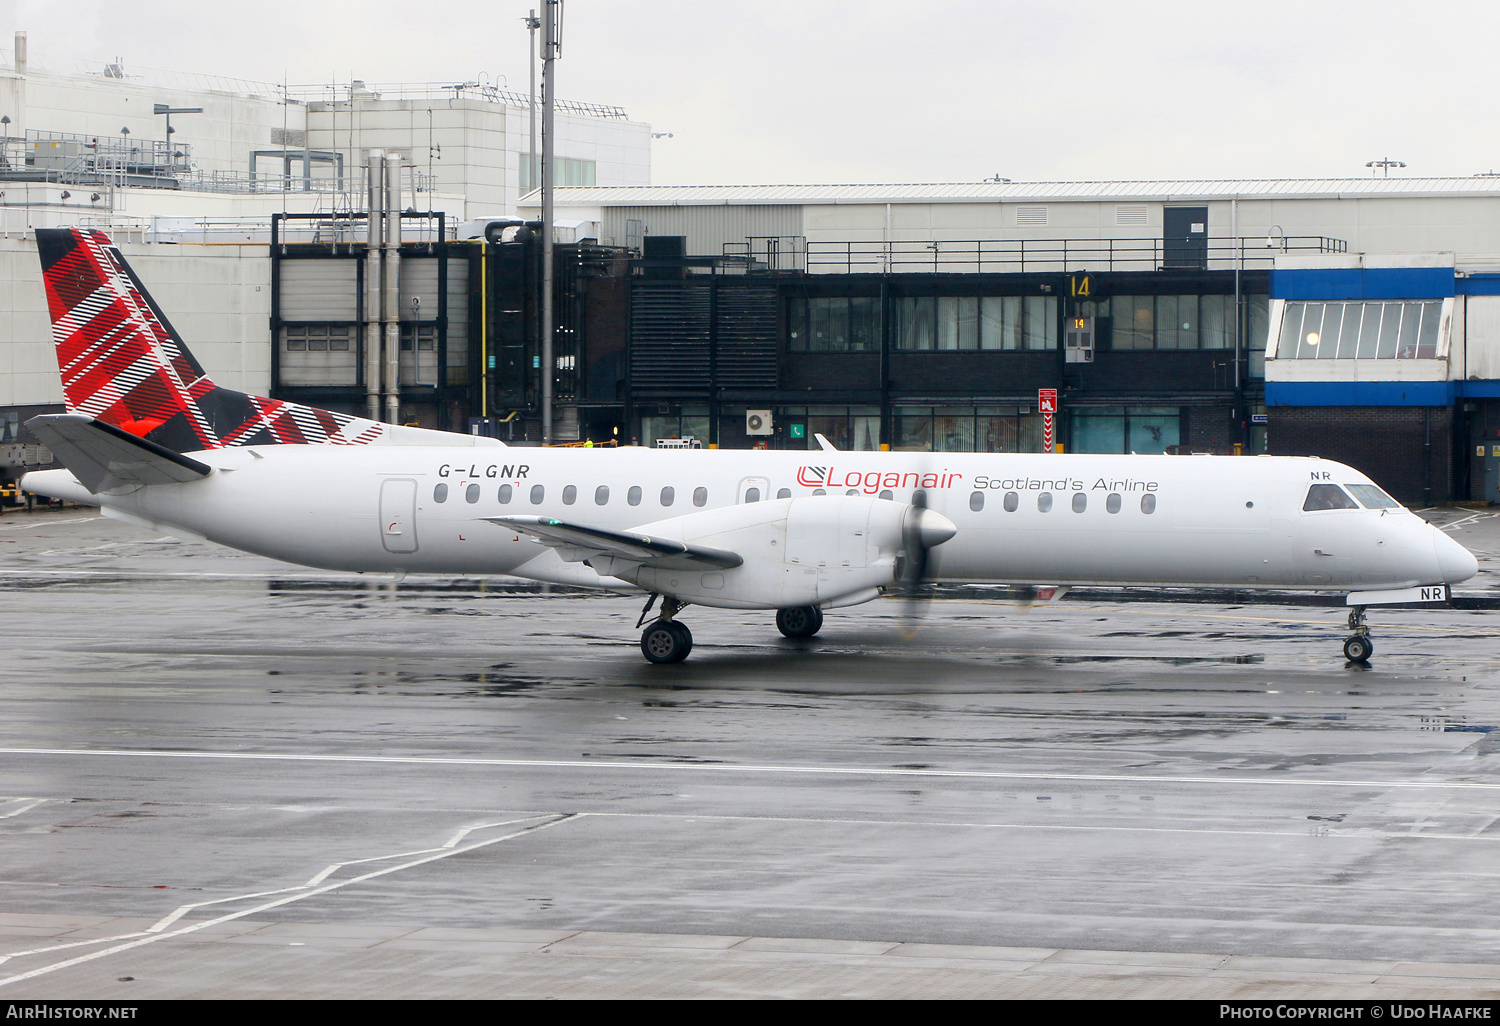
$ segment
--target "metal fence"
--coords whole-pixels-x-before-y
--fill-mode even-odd
[[[914,272],[985,273],[1011,272],[1124,271],[1171,269],[1221,269],[1270,266],[1277,253],[1296,251],[1327,253],[1347,253],[1347,241],[1320,236],[1276,236],[1269,247],[1265,237],[1210,237],[1200,250],[1186,252],[1160,237],[1134,238],[893,241],[811,240],[800,237],[754,237],[724,246],[724,257],[746,262],[752,271],[801,271],[809,273],[889,273]]]

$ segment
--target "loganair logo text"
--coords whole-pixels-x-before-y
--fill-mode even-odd
[[[963,475],[945,470],[933,473],[845,470],[835,467],[802,466],[798,468],[796,479],[799,485],[806,487],[834,489],[858,488],[869,494],[875,494],[882,489],[920,488],[925,489],[946,489],[962,479]]]

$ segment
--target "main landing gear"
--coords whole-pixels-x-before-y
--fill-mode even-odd
[[[662,606],[657,618],[643,632],[641,638],[641,649],[648,661],[660,664],[681,662],[687,657],[693,646],[692,634],[686,625],[672,618],[688,604],[668,597],[663,599]],[[657,596],[653,594],[648,600],[637,626],[644,621]]]
[[[791,608],[778,610],[776,617],[777,628],[785,637],[798,639],[807,638],[817,635],[823,624],[823,613],[817,606]]]
[[[1344,641],[1344,654],[1351,663],[1366,664],[1373,653],[1373,644],[1369,637],[1365,616],[1365,607],[1357,605],[1351,608],[1348,618],[1348,627],[1354,633]]]
[[[641,636],[641,650],[648,661],[658,664],[676,663],[685,660],[693,648],[693,637],[688,627],[674,618],[688,603],[666,596],[656,617],[645,628]],[[779,609],[776,618],[777,627],[784,636],[798,639],[809,638],[817,634],[823,625],[823,612],[814,606]],[[652,594],[643,609],[637,627],[645,623],[658,595]]]

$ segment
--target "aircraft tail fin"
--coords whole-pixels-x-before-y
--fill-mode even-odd
[[[74,228],[35,230],[67,411],[87,416],[178,453],[245,445],[392,443],[403,429],[348,415],[238,392],[213,383],[104,232]]]

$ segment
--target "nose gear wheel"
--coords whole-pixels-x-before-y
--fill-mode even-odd
[[[1354,633],[1344,641],[1344,653],[1347,660],[1353,663],[1366,664],[1373,653],[1373,643],[1369,637],[1364,606],[1353,606],[1348,617],[1348,627]]]

